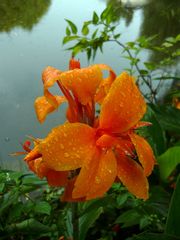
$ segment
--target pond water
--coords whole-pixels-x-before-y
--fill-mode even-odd
[[[71,53],[65,50],[65,48],[62,44],[62,40],[65,34],[66,23],[65,18],[72,20],[78,27],[82,26],[84,21],[91,19],[93,11],[96,11],[99,15],[108,3],[102,0],[78,0],[74,1],[70,0],[17,0],[13,1],[7,0],[1,0],[0,3],[0,167],[11,169],[24,169],[25,164],[22,164],[22,157],[13,158],[8,155],[12,152],[21,151],[21,144],[25,140],[27,135],[31,135],[35,137],[45,137],[52,127],[64,122],[65,120],[63,107],[53,115],[49,116],[47,120],[43,125],[39,124],[36,118],[33,106],[35,97],[43,95],[41,79],[41,73],[44,68],[49,65],[63,70],[67,69],[69,60]],[[122,35],[121,42],[131,41],[135,40],[140,34],[150,35],[159,33],[159,41],[171,35],[173,36],[177,34],[179,29],[179,12],[178,8],[179,0],[175,1],[163,0],[137,0],[119,1],[110,1],[117,9],[117,14],[119,14],[119,28]],[[104,49],[104,54],[98,53],[94,61],[96,63],[105,63],[109,65],[118,73],[128,66],[128,62],[121,58],[121,50],[113,45],[107,45]],[[85,53],[78,56],[83,66],[88,64]],[[159,56],[149,56],[145,52],[142,57],[144,59],[151,57],[155,59]]]

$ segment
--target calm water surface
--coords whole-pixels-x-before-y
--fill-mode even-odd
[[[0,165],[2,168],[17,169],[23,169],[22,157],[17,158],[13,158],[8,155],[9,153],[22,150],[20,144],[26,139],[26,135],[31,135],[35,137],[45,137],[51,128],[65,121],[63,105],[56,113],[49,116],[43,125],[39,124],[36,118],[33,106],[35,98],[43,94],[41,79],[41,73],[44,68],[49,65],[63,70],[67,69],[70,52],[65,51],[65,47],[62,46],[62,40],[65,34],[65,29],[67,25],[64,19],[67,18],[73,21],[80,27],[83,22],[90,19],[94,10],[99,14],[106,6],[106,1],[100,0],[88,0],[90,1],[78,0],[74,1],[70,0],[28,0],[30,1],[17,0],[13,1],[1,0],[0,3]],[[123,8],[118,1],[111,1],[117,8],[117,13],[120,17],[119,24],[119,28],[122,34],[122,42],[135,40],[141,33],[146,34],[154,34],[161,28],[161,38],[177,33],[177,26],[172,27],[168,31],[162,16],[160,18],[158,10],[163,7],[166,14],[167,6],[164,1],[150,1],[133,1],[132,6],[129,0],[122,3],[127,7],[124,12],[119,10]],[[110,65],[118,73],[128,66],[128,62],[121,58],[121,53],[120,49],[113,45],[107,45],[103,54],[98,53],[94,63],[105,63]],[[84,53],[79,56],[83,67],[88,64]],[[171,6],[175,16],[176,16],[175,8],[180,1],[172,1],[175,5]],[[176,26],[180,23],[177,17],[173,20]],[[151,16],[151,31],[149,25],[148,27],[149,16]],[[149,56],[145,52],[142,57],[146,60]],[[158,26],[158,21],[163,27]],[[151,12],[155,15],[153,18]]]

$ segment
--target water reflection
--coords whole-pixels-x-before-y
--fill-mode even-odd
[[[132,8],[128,8],[124,6],[123,2],[115,0],[110,0],[107,2],[108,4],[113,6],[114,15],[116,16],[116,20],[123,19],[125,20],[126,26],[130,26],[129,25],[132,21],[134,12]]]
[[[155,39],[155,43],[157,46],[161,44],[167,37],[172,37],[176,36],[179,32],[180,28],[180,7],[178,7],[179,0],[151,0],[149,6],[144,7],[143,10],[143,19],[142,21],[140,34],[148,37],[157,34],[157,38]],[[153,52],[150,58],[150,59],[155,62],[159,61],[163,58],[163,54],[158,52]]]
[[[27,0],[29,1],[23,0],[17,0],[13,1],[9,0],[1,0],[0,3],[0,31],[3,32],[7,32],[11,31],[14,27],[20,27],[24,28],[28,30],[31,30],[33,26],[34,25],[39,22],[40,18],[46,13],[50,5],[51,1],[52,0],[37,0],[39,1],[33,0]]]
[[[179,32],[180,26],[180,7],[177,7],[180,0],[171,0],[173,1],[165,0],[108,0],[106,4],[112,4],[114,12],[118,20],[124,19],[127,27],[133,21],[133,17],[135,12],[137,8],[141,8],[142,16],[141,24],[140,29],[140,36],[144,36],[149,37],[155,35],[158,37],[154,39],[154,44],[158,46],[168,37],[172,37],[176,36]],[[164,55],[160,52],[153,52],[149,57],[150,61],[158,62],[163,59]]]

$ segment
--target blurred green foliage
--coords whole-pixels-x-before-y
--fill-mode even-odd
[[[31,30],[34,25],[38,23],[41,18],[46,12],[50,6],[51,0],[37,0],[39,1],[33,0],[27,0],[29,1],[21,0],[17,0],[13,1],[9,0],[1,0],[0,3],[0,31],[3,32],[7,32],[11,31],[14,27],[20,27],[24,28],[28,30]]]
[[[176,239],[176,231],[172,230],[172,213],[175,211],[172,202],[178,201],[180,184],[176,189],[171,202],[171,206],[169,210],[170,199],[172,194],[172,188],[164,188],[162,184],[157,185],[152,182],[150,192],[150,198],[146,201],[137,199],[133,196],[119,183],[115,183],[104,198],[97,199],[78,204],[78,211],[80,234],[80,240],[101,239],[101,240],[126,239],[142,239],[137,237],[142,237],[142,233],[149,233],[158,234],[162,237],[165,236],[165,228],[167,237],[170,231],[171,239]],[[61,203],[59,199],[64,190],[60,188],[51,188],[47,185],[46,181],[40,180],[32,174],[26,174],[5,170],[0,170],[0,239],[25,239],[29,240],[44,239],[49,239],[54,240],[64,236],[65,239],[72,237],[72,226],[71,219],[72,215],[70,203]],[[176,221],[178,221],[178,208],[177,210]],[[166,224],[168,216],[168,226]]]

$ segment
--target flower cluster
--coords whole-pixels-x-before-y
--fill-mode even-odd
[[[67,201],[83,201],[103,196],[111,186],[118,179],[126,186],[128,190],[138,198],[148,199],[148,183],[147,178],[151,173],[155,163],[155,159],[151,148],[147,141],[136,133],[137,128],[148,125],[148,123],[140,121],[146,111],[146,104],[143,97],[136,85],[134,78],[130,76],[125,72],[118,76],[114,72],[109,66],[102,64],[93,65],[86,68],[80,68],[80,63],[73,58],[70,61],[69,70],[64,72],[49,66],[43,71],[42,76],[44,91],[44,96],[38,97],[35,102],[35,109],[38,119],[41,123],[45,121],[47,115],[58,109],[60,105],[64,103],[68,106],[66,114],[67,120],[64,124],[53,128],[45,139],[34,139],[34,148],[32,149],[25,145],[27,154],[24,159],[31,170],[37,174],[40,178],[46,177],[49,184],[53,186],[65,186],[65,191],[62,200]],[[50,92],[50,88],[55,84],[57,84],[64,96],[54,95]],[[108,77],[104,78],[103,71],[108,71]],[[96,111],[98,105],[100,110]]]

